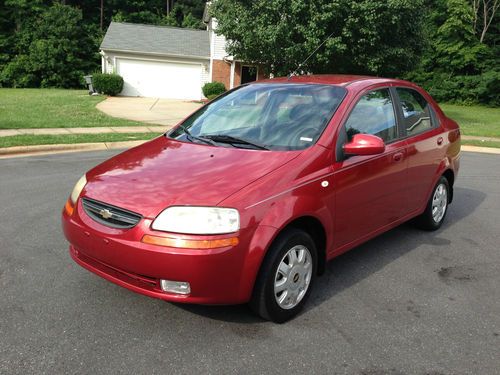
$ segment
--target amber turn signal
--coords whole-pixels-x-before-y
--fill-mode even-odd
[[[237,237],[226,238],[222,239],[204,240],[194,240],[178,238],[153,236],[151,235],[145,235],[142,239],[143,243],[161,246],[180,248],[199,249],[209,249],[218,248],[237,245],[239,241]]]
[[[74,207],[70,199],[68,199],[64,207],[65,212],[70,216],[73,214],[74,208]]]

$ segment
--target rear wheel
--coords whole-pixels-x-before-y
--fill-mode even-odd
[[[317,266],[317,254],[314,242],[307,232],[297,229],[287,229],[274,241],[265,258],[258,276],[250,305],[255,312],[265,319],[280,323],[284,322],[296,316],[305,304],[315,278]]]
[[[446,215],[448,207],[450,188],[448,180],[442,176],[439,180],[435,187],[423,214],[416,218],[417,225],[424,230],[436,230],[440,228]]]

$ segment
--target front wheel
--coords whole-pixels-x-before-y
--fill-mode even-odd
[[[442,176],[437,183],[435,187],[423,214],[417,217],[417,225],[422,229],[431,231],[439,229],[443,222],[447,212],[449,200],[450,188],[448,180]]]
[[[280,323],[284,322],[296,316],[303,307],[310,293],[312,285],[315,279],[317,266],[317,251],[313,240],[305,231],[295,229],[288,229],[281,233],[271,246],[265,258],[258,276],[250,305],[255,312],[265,319]]]

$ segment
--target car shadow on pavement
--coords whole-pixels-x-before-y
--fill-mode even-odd
[[[480,191],[466,188],[456,187],[454,193],[454,198],[446,217],[445,222],[440,230],[433,232],[422,231],[416,228],[411,221],[403,224],[367,242],[336,258],[327,264],[326,271],[321,277],[317,278],[316,283],[309,300],[301,314],[313,309],[342,291],[368,277],[382,268],[420,246],[426,244],[439,247],[449,245],[451,241],[442,237],[442,232],[474,213],[475,209],[486,199],[486,194]],[[185,311],[212,319],[229,322],[248,323],[258,323],[264,321],[252,313],[247,305],[225,306],[212,306],[175,304]]]
[[[261,323],[266,321],[264,320],[253,313],[247,304],[238,305],[210,305],[175,304],[180,308],[188,312],[211,319],[227,322],[238,323]]]

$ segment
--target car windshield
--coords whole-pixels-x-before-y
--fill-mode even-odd
[[[189,117],[178,127],[166,135],[171,138],[186,141],[210,144],[215,146],[270,150],[299,150],[307,148],[316,142],[346,94],[346,90],[338,86],[313,84],[267,84],[263,83],[242,86],[218,98],[206,105]]]

